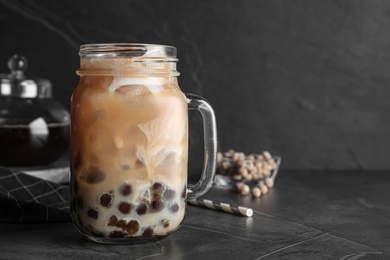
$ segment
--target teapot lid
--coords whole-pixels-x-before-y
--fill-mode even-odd
[[[31,98],[48,98],[52,97],[52,86],[50,81],[46,79],[36,78],[29,78],[24,75],[24,71],[26,70],[28,65],[27,60],[24,56],[22,56],[15,54],[9,58],[7,66],[10,70],[10,74],[0,74],[0,97],[8,97]]]

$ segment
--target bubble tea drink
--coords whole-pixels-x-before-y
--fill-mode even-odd
[[[81,67],[77,72],[80,77],[80,81],[72,96],[71,113],[71,213],[74,224],[83,235],[93,241],[104,243],[134,243],[151,241],[163,238],[178,228],[184,217],[187,196],[193,198],[204,194],[211,186],[215,168],[216,148],[216,129],[213,111],[206,101],[195,95],[184,95],[178,86],[176,66],[176,49],[170,46],[138,44],[87,44],[80,47]],[[203,119],[205,140],[205,163],[201,179],[195,186],[187,185],[188,137],[188,109],[200,110]]]

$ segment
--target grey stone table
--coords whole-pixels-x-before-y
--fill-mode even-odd
[[[249,207],[255,211],[253,217],[247,218],[193,206],[188,206],[185,220],[179,230],[161,241],[141,245],[117,246],[97,244],[84,240],[70,223],[34,224],[0,224],[0,259],[185,259],[390,259],[390,172],[306,172],[282,170],[279,174],[274,188],[267,195],[257,199],[240,195],[231,190],[221,187],[215,187],[203,197]]]

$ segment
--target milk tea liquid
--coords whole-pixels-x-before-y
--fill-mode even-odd
[[[166,236],[179,226],[184,217],[186,193],[188,147],[188,125],[186,100],[177,83],[177,77],[161,76],[143,73],[144,69],[130,58],[117,57],[110,59],[81,59],[81,68],[92,73],[81,74],[80,82],[72,95],[71,118],[71,192],[72,196],[71,209],[72,218],[79,231],[87,236],[107,238],[116,238]],[[112,73],[100,73],[107,68],[113,68]]]

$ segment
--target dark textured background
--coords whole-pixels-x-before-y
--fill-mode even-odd
[[[390,130],[389,103],[390,91],[390,1],[357,1],[312,1],[308,0],[284,1],[247,1],[225,0],[212,1],[92,0],[83,1],[67,0],[28,0],[0,0],[0,72],[7,72],[6,60],[14,53],[26,55],[29,62],[28,75],[49,78],[54,86],[54,96],[68,108],[71,94],[78,81],[75,71],[78,67],[79,58],[77,54],[80,44],[96,42],[140,42],[169,44],[178,47],[180,77],[179,82],[183,91],[196,93],[205,97],[215,109],[219,131],[219,145],[221,150],[232,148],[246,153],[267,150],[283,157],[283,169],[390,169]],[[191,126],[191,152],[196,161],[201,151],[198,147],[201,137],[199,128]],[[199,125],[199,119],[195,116],[190,125]]]

